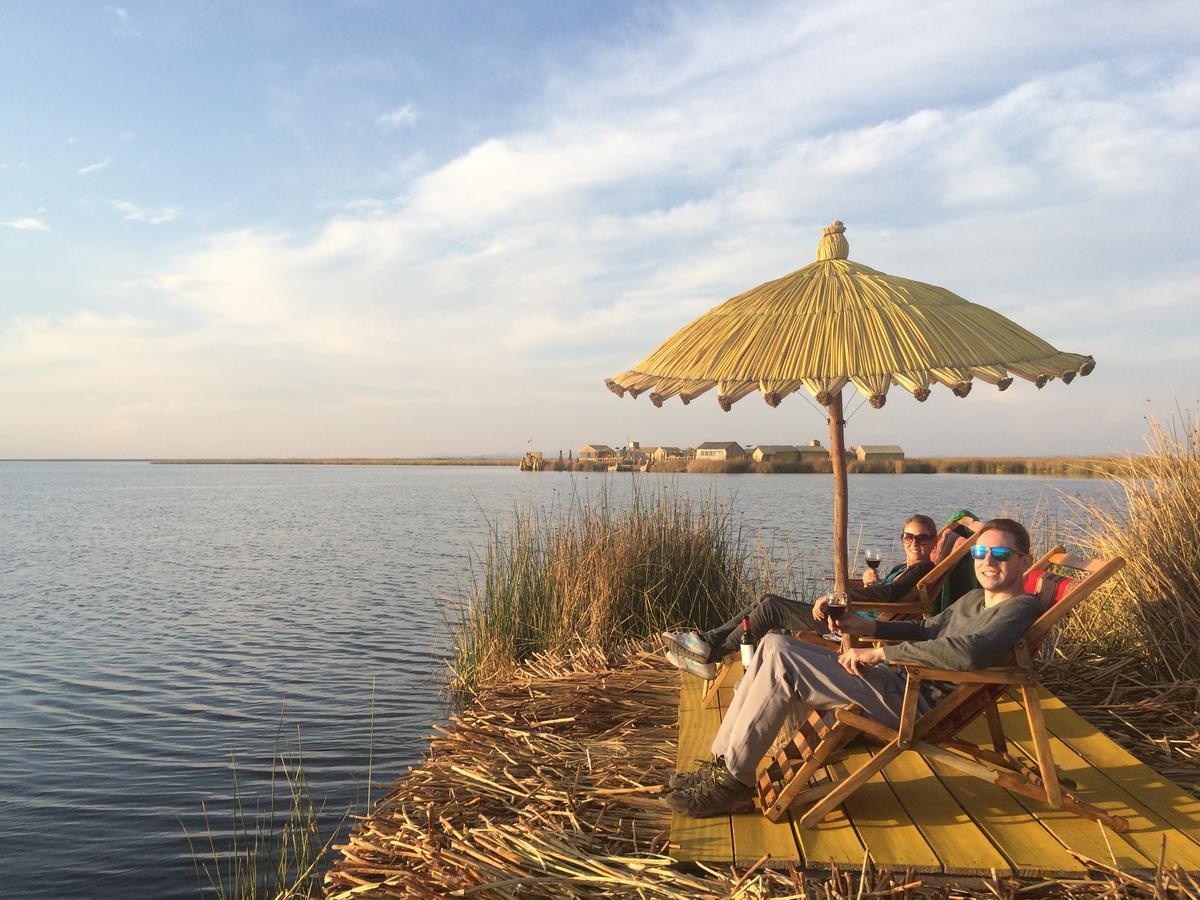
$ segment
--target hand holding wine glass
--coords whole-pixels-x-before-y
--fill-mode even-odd
[[[878,581],[878,571],[881,561],[881,554],[879,549],[874,546],[865,550],[864,555],[865,561],[868,568],[864,571],[863,580],[863,584],[871,584]]]
[[[824,639],[840,642],[842,635],[838,627],[838,621],[847,615],[850,610],[850,599],[846,593],[836,591],[829,594],[825,607],[829,632],[823,635]]]

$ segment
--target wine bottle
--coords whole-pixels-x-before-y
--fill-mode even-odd
[[[755,648],[755,641],[750,632],[750,624],[748,616],[744,616],[742,620],[742,632],[740,640],[740,651],[741,661],[744,667],[749,667],[752,659]]]

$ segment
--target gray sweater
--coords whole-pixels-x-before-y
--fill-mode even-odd
[[[984,590],[976,589],[964,595],[943,612],[924,620],[884,622],[876,621],[875,637],[903,642],[885,647],[884,654],[886,661],[911,661],[935,668],[959,671],[977,670],[1001,663],[1043,610],[1042,602],[1028,594],[1014,596],[989,608],[984,607]]]

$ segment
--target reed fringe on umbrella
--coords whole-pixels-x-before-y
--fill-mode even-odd
[[[605,381],[617,395],[649,393],[655,407],[677,395],[685,404],[714,387],[723,410],[757,390],[770,407],[803,387],[824,406],[849,383],[876,408],[884,405],[890,387],[897,385],[923,402],[938,383],[965,398],[976,379],[1005,390],[1016,375],[1041,387],[1056,377],[1067,383],[1094,370],[1093,357],[1063,352],[997,312],[934,285],[890,275],[851,260],[843,222],[837,221],[825,228],[814,263],[726,300],[674,334],[634,367]]]
[[[506,677],[480,687],[474,704],[431,737],[428,758],[403,776],[370,816],[356,826],[324,881],[328,898],[469,896],[490,898],[639,897],[655,898],[752,897],[1099,897],[1200,897],[1200,887],[1184,874],[1164,865],[1151,879],[1122,873],[1094,861],[1089,878],[1041,883],[1005,877],[966,885],[877,868],[868,862],[860,869],[833,869],[814,876],[791,864],[770,869],[765,858],[747,868],[677,867],[669,855],[669,816],[657,796],[663,778],[674,766],[677,747],[678,673],[644,648],[629,644],[610,653],[587,647],[565,655],[540,655]]]

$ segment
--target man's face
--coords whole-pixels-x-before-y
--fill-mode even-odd
[[[1017,538],[1007,532],[996,530],[990,530],[983,533],[976,541],[976,546],[990,548],[985,559],[975,559],[974,563],[976,576],[981,586],[988,592],[1003,593],[1019,592],[1021,585],[1024,571],[1029,562],[1028,555],[1017,552]],[[991,548],[1006,548],[1012,551],[1006,559],[998,560],[990,553]]]
[[[927,530],[922,524],[915,522],[910,522],[903,527],[902,538],[906,564],[912,566],[929,560],[934,546],[935,535]]]

